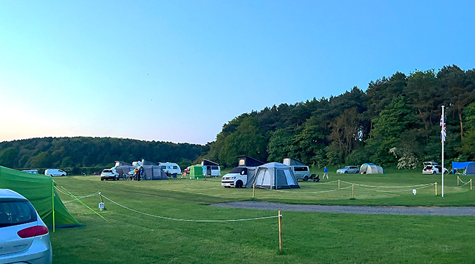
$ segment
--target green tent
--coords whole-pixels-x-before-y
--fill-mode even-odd
[[[53,179],[49,176],[38,174],[32,174],[15,170],[0,166],[0,188],[5,189],[10,189],[19,193],[28,199],[33,205],[38,212],[40,216],[47,226],[52,227],[53,225],[53,190],[54,192],[54,209],[55,227],[67,227],[80,226],[79,222],[71,216],[56,193],[53,186]]]
[[[203,169],[204,168],[200,165],[194,165],[190,166],[190,179],[195,179],[204,178]]]

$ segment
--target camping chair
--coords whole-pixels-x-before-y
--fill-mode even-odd
[[[310,174],[312,175],[308,178],[310,179],[314,179],[316,175],[317,174]]]
[[[320,180],[319,175],[317,175],[317,176],[313,178],[314,183],[315,182],[319,182]]]

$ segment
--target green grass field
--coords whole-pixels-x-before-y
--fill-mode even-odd
[[[76,228],[59,229],[51,235],[54,253],[54,263],[294,263],[472,263],[475,258],[475,217],[370,215],[293,212],[283,212],[283,253],[278,250],[278,227],[277,218],[237,222],[204,223],[167,220],[141,214],[125,209],[105,200],[106,211],[99,212],[108,220],[106,222],[81,204],[60,193],[61,198],[69,210],[84,226]],[[338,175],[330,172],[330,179],[320,182],[299,182],[301,188],[290,190],[256,190],[255,200],[302,204],[425,206],[475,206],[475,191],[470,191],[468,176],[461,176],[463,186],[457,186],[456,175],[445,175],[445,198],[440,197],[441,175],[423,175],[419,172],[391,171],[384,175]],[[99,176],[69,176],[55,179],[58,184],[78,196],[90,195],[99,191],[105,196],[127,207],[153,215],[180,219],[211,220],[228,220],[275,216],[278,211],[267,211],[210,207],[212,203],[252,200],[252,189],[227,189],[220,186],[220,179],[193,180],[181,179],[133,182],[121,181],[100,181]],[[82,199],[85,204],[98,211],[99,195]],[[355,184],[355,199],[351,200],[351,183]],[[439,189],[436,197],[434,184],[437,180]],[[413,196],[412,189],[417,189],[417,194]],[[340,178],[340,191],[336,184]]]

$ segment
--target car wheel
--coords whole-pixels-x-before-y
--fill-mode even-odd
[[[308,181],[308,176],[305,176],[303,179],[303,181]]]
[[[104,178],[101,178],[101,181],[104,181]]]
[[[343,172],[346,174],[348,174],[348,171]]]
[[[236,181],[236,188],[242,188],[243,186],[243,185],[242,181],[238,181],[237,183]]]

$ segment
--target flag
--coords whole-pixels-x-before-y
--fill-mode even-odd
[[[441,142],[444,143],[445,143],[446,135],[446,127],[445,118],[442,114],[441,116],[440,122],[441,130]]]

